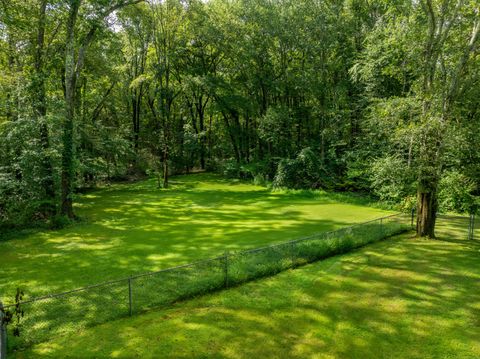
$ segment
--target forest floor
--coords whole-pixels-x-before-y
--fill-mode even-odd
[[[273,192],[263,187],[232,180],[225,180],[218,176],[210,174],[194,174],[185,176],[172,177],[170,189],[157,189],[155,179],[127,184],[117,184],[81,195],[76,200],[76,212],[83,220],[79,223],[59,230],[43,231],[31,231],[5,241],[0,241],[0,300],[11,303],[17,287],[23,289],[28,297],[58,292],[145,272],[157,270],[219,255],[225,252],[257,247],[275,242],[280,242],[388,215],[390,212],[369,206],[368,200],[353,196],[331,193],[304,191]]]
[[[413,238],[411,233],[369,245],[355,252],[331,258],[237,287],[176,304],[170,308],[111,322],[81,331],[73,335],[56,338],[17,355],[18,358],[48,357],[55,358],[103,357],[176,358],[400,358],[480,358],[480,241],[466,241],[464,230],[442,221],[439,225],[440,240],[421,240]]]

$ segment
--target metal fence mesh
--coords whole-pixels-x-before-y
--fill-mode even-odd
[[[224,258],[216,258],[199,262],[158,272],[135,277],[130,280],[132,291],[132,313],[138,312],[165,305],[184,299],[222,288],[225,284],[225,262]]]
[[[9,350],[24,348],[36,343],[48,340],[51,337],[77,331],[80,329],[148,310],[168,305],[181,300],[235,285],[258,278],[275,274],[279,272],[337,254],[344,253],[361,246],[402,232],[412,228],[410,215],[398,214],[330,232],[318,233],[308,237],[256,249],[233,253],[227,253],[223,256],[164,270],[92,286],[68,292],[27,301],[21,304],[25,314],[22,321],[20,338],[9,335]]]

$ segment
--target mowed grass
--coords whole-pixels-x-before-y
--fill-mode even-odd
[[[106,358],[366,358],[480,358],[480,241],[465,241],[465,231],[457,223],[441,220],[439,224],[439,240],[418,240],[407,234],[370,245],[352,253],[332,258],[214,294],[179,303],[172,307],[86,329],[70,336],[58,337],[49,342],[37,345],[27,352],[17,353],[17,358],[76,358],[85,357]]]
[[[272,192],[265,188],[241,182],[225,180],[212,174],[198,174],[171,178],[171,189],[157,189],[154,179],[132,184],[119,184],[80,196],[77,200],[76,213],[84,219],[81,223],[59,230],[29,233],[7,241],[0,241],[0,300],[11,302],[17,287],[22,288],[29,297],[71,289],[144,272],[157,270],[219,255],[225,252],[257,247],[270,243],[285,241],[318,232],[331,230],[357,222],[361,222],[389,214],[385,211],[367,206],[364,200],[335,194],[304,192]]]

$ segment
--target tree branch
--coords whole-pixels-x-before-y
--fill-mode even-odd
[[[474,22],[471,35],[469,42],[466,47],[458,64],[454,75],[451,82],[447,97],[447,106],[453,99],[458,89],[459,83],[459,79],[461,75],[464,70],[470,56],[470,54],[474,52],[478,41],[480,37],[480,19],[478,16],[478,9],[477,12],[477,17]]]

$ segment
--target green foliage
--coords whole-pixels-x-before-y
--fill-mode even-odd
[[[400,202],[412,192],[411,183],[434,191],[444,169],[456,169],[479,184],[478,110],[478,56],[471,56],[479,39],[472,38],[472,47],[466,46],[476,19],[473,2],[463,2],[456,15],[453,6],[442,6],[435,0],[430,10],[417,2],[400,0],[392,2],[252,1],[237,0],[193,1],[168,0],[132,4],[133,0],[118,2],[115,24],[103,20],[112,2],[100,0],[82,1],[72,29],[68,27],[72,6],[29,0],[3,1],[0,14],[0,126],[22,126],[21,136],[1,131],[0,166],[1,177],[0,222],[6,225],[28,223],[35,218],[55,216],[61,193],[95,186],[109,180],[136,178],[147,172],[161,176],[206,169],[265,185],[276,179],[277,185],[292,188],[325,188],[373,193],[390,202]],[[408,165],[409,171],[390,167],[393,160]],[[61,171],[69,178],[61,191]],[[406,177],[396,179],[384,170],[389,167],[397,175]],[[67,63],[69,74],[78,69],[76,75],[65,78]],[[446,21],[428,21],[429,15]],[[386,178],[371,172],[377,168]],[[74,38],[67,41],[67,32]]]
[[[0,138],[6,139],[0,149],[0,227],[15,227],[29,223],[45,220],[48,215],[47,209],[55,206],[55,199],[47,196],[43,184],[46,177],[51,175],[45,172],[41,165],[46,155],[58,165],[58,152],[52,148],[46,154],[38,138],[39,124],[30,117],[12,122],[7,122],[0,125]],[[32,141],[25,141],[29,137]],[[57,177],[53,180],[58,181]]]
[[[460,213],[471,213],[475,211],[478,198],[472,195],[477,188],[475,181],[456,171],[449,171],[441,179],[439,187],[439,204],[441,211],[447,212],[448,211]]]
[[[21,332],[21,327],[23,318],[25,313],[22,307],[21,303],[24,299],[24,292],[18,287],[13,301],[14,305],[6,309],[0,306],[0,311],[2,315],[0,322],[0,326],[4,326],[11,330],[14,337],[19,337]]]
[[[280,158],[267,158],[269,159],[242,164],[240,164],[232,160],[223,162],[221,166],[222,171],[221,173],[227,178],[236,178],[248,180],[252,180],[259,185],[265,185],[269,182],[271,182],[275,175],[278,165],[281,160]]]
[[[268,143],[275,144],[284,156],[290,156],[292,149],[292,140],[295,120],[289,108],[285,106],[279,106],[277,107],[272,107],[268,108],[267,112],[259,121],[259,132],[258,134],[260,138]]]
[[[290,188],[297,189],[308,188],[312,189],[319,188],[324,188],[328,187],[329,179],[316,154],[309,148],[305,148],[300,151],[295,159],[285,159],[280,162],[273,183],[274,187],[281,188]]]
[[[403,159],[397,156],[387,156],[389,157],[380,158],[372,162],[370,173],[371,185],[374,192],[382,201],[397,203],[401,202],[406,197],[415,193],[414,180],[414,175],[408,165]]]

